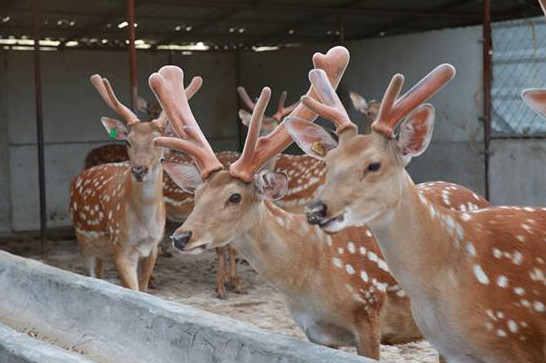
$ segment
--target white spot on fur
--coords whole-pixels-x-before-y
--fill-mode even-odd
[[[508,327],[509,329],[512,333],[516,333],[518,331],[518,327],[516,322],[512,320],[509,320],[508,323]]]
[[[495,248],[492,249],[494,257],[498,259],[500,259],[502,257],[503,253],[499,249]]]
[[[333,265],[339,268],[343,267],[342,266],[342,263],[340,259],[336,257],[335,256],[332,260]]]
[[[503,330],[501,329],[497,329],[496,332],[498,336],[503,337],[507,337],[507,333]]]
[[[505,276],[501,275],[502,276],[499,276],[497,280],[497,284],[499,287],[506,288],[508,285],[508,280]]]
[[[474,246],[471,242],[467,242],[466,247],[467,252],[472,256],[476,256],[476,250]]]
[[[368,274],[364,271],[363,270],[360,272],[360,276],[361,278],[364,282],[368,282],[369,280]]]
[[[354,254],[356,252],[356,248],[354,243],[352,242],[348,242],[348,243],[347,247],[349,252],[352,254]]]
[[[474,273],[479,282],[483,284],[489,284],[489,279],[483,270],[480,265],[474,265]]]
[[[346,266],[346,270],[349,275],[353,275],[355,274],[355,270],[352,265],[348,264]]]

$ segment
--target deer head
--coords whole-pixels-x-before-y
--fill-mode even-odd
[[[91,77],[91,81],[103,99],[111,109],[117,112],[126,122],[104,116],[101,120],[109,136],[114,139],[124,141],[126,144],[131,168],[131,172],[135,181],[140,182],[144,181],[147,175],[159,165],[159,161],[163,155],[163,148],[155,145],[153,140],[164,133],[168,124],[168,120],[165,114],[161,112],[158,117],[148,122],[140,122],[136,114],[118,100],[108,80],[96,74]],[[192,95],[196,93],[203,83],[201,77],[195,77],[188,87],[187,93]]]
[[[455,76],[455,68],[447,63],[436,68],[414,87],[400,98],[398,96],[402,88],[404,77],[398,74],[393,77],[384,95],[378,115],[372,125],[372,133],[365,135],[359,135],[355,125],[350,119],[340,100],[320,70],[311,70],[309,77],[320,98],[320,102],[307,97],[302,97],[302,103],[321,116],[331,120],[335,123],[339,140],[339,144],[321,127],[290,117],[285,121],[288,130],[300,147],[308,154],[325,161],[327,172],[326,183],[312,203],[307,206],[306,213],[310,223],[319,225],[329,232],[336,232],[350,225],[360,225],[379,217],[396,206],[401,197],[403,180],[409,177],[404,169],[412,157],[420,155],[427,147],[431,138],[434,121],[434,109],[430,104],[421,104],[432,96]],[[401,126],[397,136],[394,132],[397,126]]]
[[[359,94],[355,92],[350,92],[350,98],[354,108],[365,116],[367,121],[369,120],[371,122],[376,119],[379,111],[380,105],[379,101],[373,100],[367,101]]]
[[[189,191],[195,191],[195,207],[186,221],[172,236],[175,248],[188,252],[200,252],[205,249],[224,245],[251,228],[262,212],[259,206],[265,200],[273,200],[283,197],[288,185],[286,175],[265,170],[262,167],[273,157],[284,150],[292,142],[282,122],[270,135],[260,137],[264,113],[271,95],[270,88],[264,88],[254,108],[249,126],[249,130],[243,151],[239,159],[228,168],[224,169],[219,163],[205,161],[212,159],[213,154],[206,140],[196,138],[201,133],[190,114],[189,108],[179,112],[180,103],[172,98],[173,93],[161,92],[162,84],[181,83],[173,78],[183,77],[182,70],[171,70],[171,75],[176,73],[175,77],[160,77],[152,75],[150,83],[178,134],[178,130],[194,130],[182,139],[159,137],[156,142],[164,146],[187,152],[193,156],[197,166],[177,164],[164,160],[163,164],[166,171],[179,186]],[[315,67],[324,69],[330,80],[336,88],[348,63],[348,53],[345,48],[335,47],[325,55],[317,54],[313,57]],[[301,104],[292,112],[293,116],[312,121],[318,116]],[[316,97],[311,87],[307,96]]]
[[[273,116],[264,116],[262,123],[262,127],[260,131],[260,136],[264,136],[270,133],[281,123],[283,118],[295,109],[299,102],[299,101],[285,108],[285,103],[287,95],[287,91],[282,91],[278,104],[277,110]],[[240,86],[237,91],[243,102],[252,113],[257,105],[252,100],[244,87]],[[239,109],[239,116],[244,126],[249,126],[251,119],[251,113],[243,109]]]

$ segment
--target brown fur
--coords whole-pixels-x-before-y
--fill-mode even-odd
[[[412,298],[416,320],[428,339],[449,361],[474,360],[493,362],[546,362],[546,308],[546,250],[544,228],[546,224],[546,208],[502,207],[468,211],[449,210],[429,199],[420,197],[418,190],[404,170],[404,164],[395,140],[389,140],[375,132],[370,135],[356,135],[353,130],[341,133],[339,146],[326,156],[329,179],[318,197],[328,208],[327,220],[344,213],[346,225],[367,223],[376,236],[393,274]],[[382,164],[380,171],[362,176],[362,167],[377,162]]]
[[[282,292],[292,316],[311,341],[328,346],[355,345],[359,354],[379,359],[379,341],[391,344],[413,341],[421,337],[412,317],[409,299],[388,271],[374,238],[366,227],[348,228],[333,236],[326,234],[320,228],[307,225],[304,216],[287,212],[268,201],[264,202],[258,197],[253,183],[247,184],[233,177],[226,171],[219,171],[196,191],[196,205],[192,213],[176,233],[191,232],[192,238],[186,248],[187,252],[200,251],[206,248],[216,248],[231,242],[258,272],[265,279]],[[423,192],[442,203],[441,193],[448,188],[455,188],[452,197],[453,207],[475,200],[472,192],[462,187],[446,183],[436,183],[423,187]],[[242,195],[241,203],[235,205],[229,202],[229,198],[234,192]],[[480,207],[489,204],[481,198],[478,202]]]
[[[70,191],[70,211],[81,253],[88,263],[91,276],[102,277],[103,261],[112,256],[123,286],[136,290],[146,291],[157,256],[157,247],[162,238],[165,224],[165,210],[162,191],[163,169],[159,162],[164,150],[153,145],[153,138],[161,134],[155,123],[136,123],[130,127],[128,139],[132,146],[128,151],[130,162],[97,166],[84,171],[73,180]],[[146,166],[149,172],[144,181],[138,182],[134,179],[130,171],[131,166]],[[139,262],[141,270],[139,278],[137,271]]]

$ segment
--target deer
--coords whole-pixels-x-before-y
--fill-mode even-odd
[[[410,159],[424,153],[431,139],[435,112],[434,107],[426,102],[455,76],[455,67],[443,63],[433,70],[409,91],[399,97],[404,81],[402,74],[394,75],[384,94],[379,113],[372,125],[372,133],[360,136],[325,74],[312,70],[308,77],[319,95],[318,99],[304,96],[301,101],[306,107],[335,123],[339,142],[335,142],[326,131],[302,120],[290,119],[285,121],[289,132],[303,150],[326,161],[327,182],[307,208],[307,221],[329,233],[340,233],[349,226],[366,224],[375,237],[391,273],[412,300],[413,315],[421,333],[450,362],[546,362],[546,247],[544,243],[546,222],[546,208],[505,206],[463,211],[449,209],[434,202],[415,185],[405,168]],[[394,131],[399,126],[398,136]]]
[[[109,163],[123,162],[129,160],[126,145],[118,144],[106,144],[92,149],[86,156],[84,165],[84,169],[88,169],[94,166]],[[148,120],[158,119],[162,111],[157,102],[151,102],[150,104],[142,97],[138,97],[138,102],[137,106],[138,110],[144,113],[148,116]],[[169,135],[168,127],[164,132]],[[202,85],[202,80],[200,80],[200,81]]]
[[[371,123],[376,117],[379,110],[380,104],[379,102],[373,99],[368,102],[366,99],[359,94],[355,92],[350,92],[349,95],[353,106],[358,112],[362,113],[365,117],[363,131],[366,134],[370,132],[370,127]]]
[[[124,119],[127,125],[116,119],[103,117],[102,122],[109,135],[126,143],[129,157],[129,163],[105,164],[83,171],[71,183],[69,208],[81,254],[87,263],[90,277],[103,277],[104,261],[108,258],[112,257],[122,285],[127,288],[146,292],[157,257],[157,247],[163,236],[165,221],[165,207],[163,201],[163,168],[159,161],[163,155],[163,148],[154,144],[153,139],[163,133],[168,121],[164,114],[149,122],[141,122],[135,114],[118,100],[108,80],[98,75],[92,75],[91,82],[107,105]],[[187,88],[189,98],[201,87],[201,78],[195,77]],[[138,271],[140,265],[140,277]]]
[[[390,275],[371,234],[365,227],[347,229],[342,236],[331,237],[316,227],[306,227],[305,216],[288,212],[272,203],[288,190],[286,174],[263,169],[263,165],[290,144],[282,123],[269,136],[259,137],[260,123],[270,95],[268,87],[263,90],[251,118],[249,131],[241,157],[227,169],[216,159],[183,97],[183,90],[175,87],[183,81],[183,71],[175,68],[163,68],[150,77],[150,85],[163,106],[177,133],[187,132],[183,139],[161,138],[155,139],[160,145],[189,153],[195,158],[195,164],[190,167],[163,160],[164,168],[181,187],[196,190],[196,204],[192,213],[185,222],[172,236],[174,247],[187,253],[197,253],[229,243],[233,244],[265,280],[281,291],[292,317],[312,342],[328,346],[356,345],[359,354],[379,359],[379,341],[392,344],[420,339],[420,335],[411,316],[410,301]],[[314,58],[315,66],[327,69],[333,84],[337,84],[348,62],[348,52],[343,47],[335,47],[325,55],[317,54]],[[439,197],[447,186],[431,184],[424,189]],[[474,200],[473,193],[461,188],[454,188],[462,200]],[[294,111],[295,115],[311,119],[313,115],[301,106]],[[459,200],[452,194],[453,205]]]

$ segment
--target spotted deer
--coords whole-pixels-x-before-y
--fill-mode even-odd
[[[380,104],[378,101],[374,100],[367,101],[359,94],[355,92],[350,92],[350,98],[354,108],[365,116],[364,124],[363,133],[368,134],[371,130],[371,123],[377,116],[379,110]]]
[[[123,162],[129,160],[126,146],[119,144],[106,144],[92,149],[86,156],[84,166],[85,170],[91,167],[108,163]],[[153,120],[159,118],[162,110],[161,109],[159,103],[155,102],[148,103],[144,98],[138,96],[138,104],[137,106],[140,111],[146,114],[149,120]],[[196,82],[202,83],[201,79],[196,79]],[[167,129],[164,133],[168,134]]]
[[[108,106],[119,114],[127,122],[127,128],[121,121],[106,117],[102,118],[102,122],[109,135],[127,143],[129,163],[107,164],[87,169],[76,177],[71,184],[70,193],[70,211],[81,253],[88,265],[90,276],[102,277],[104,260],[113,256],[114,263],[123,286],[135,290],[146,291],[157,256],[157,246],[163,235],[165,220],[165,209],[163,201],[162,186],[163,169],[159,161],[163,154],[163,149],[152,142],[154,138],[161,135],[168,121],[163,114],[150,122],[140,122],[137,116],[118,100],[108,80],[95,74],[90,80]],[[200,86],[200,78],[195,78],[188,87],[188,95],[195,93]],[[140,264],[140,278],[137,271]]]
[[[298,105],[299,101],[294,103],[287,107],[285,107],[285,103],[287,95],[287,91],[283,91],[279,99],[276,112],[270,117],[265,116],[262,123],[262,127],[260,131],[260,136],[265,136],[272,132],[282,121],[284,117],[292,112]],[[240,86],[237,89],[238,94],[243,102],[252,113],[255,108],[256,104],[251,98],[244,87]],[[239,109],[239,116],[243,124],[248,127],[251,119],[251,113],[243,109]]]
[[[379,341],[393,344],[419,339],[420,335],[411,316],[410,301],[389,273],[371,233],[365,227],[349,228],[338,235],[331,237],[316,227],[306,226],[304,216],[288,212],[276,206],[272,201],[281,197],[287,189],[287,176],[283,173],[262,170],[262,166],[290,143],[282,123],[270,136],[259,137],[260,122],[270,94],[269,88],[264,90],[253,113],[249,131],[243,152],[240,158],[228,168],[223,167],[215,158],[206,140],[202,135],[187,103],[177,103],[181,89],[174,89],[184,74],[178,69],[164,68],[152,76],[150,82],[176,130],[193,130],[184,139],[158,138],[158,144],[188,152],[196,159],[197,168],[164,161],[164,167],[174,180],[185,188],[196,190],[196,206],[187,220],[172,236],[175,247],[188,253],[196,253],[230,243],[235,246],[263,278],[275,286],[283,295],[291,315],[311,341],[332,347],[356,345],[359,354],[379,358]],[[315,67],[325,68],[334,84],[338,83],[348,62],[348,51],[338,46],[325,55],[314,55]],[[474,200],[473,193],[461,187],[445,184],[426,185],[424,193],[429,193],[442,203],[441,191],[453,189],[452,202],[455,206],[463,200]],[[294,111],[295,116],[311,119],[315,116],[301,106]]]
[[[434,108],[429,104],[422,104],[455,76],[455,67],[445,64],[436,68],[400,98],[404,78],[399,73],[393,77],[384,95],[378,117],[373,121],[371,134],[360,136],[322,71],[311,71],[310,80],[319,94],[320,102],[309,97],[302,98],[303,105],[335,123],[339,140],[337,145],[322,129],[295,119],[286,121],[290,133],[305,151],[326,160],[327,181],[307,210],[308,221],[332,234],[352,225],[367,224],[376,238],[391,272],[412,300],[414,317],[422,333],[449,362],[546,362],[546,243],[546,209],[533,207],[496,207],[467,211],[454,211],[436,203],[418,189],[405,170],[408,160],[425,151],[430,141],[434,122]],[[320,155],[312,150],[314,142],[326,146]],[[400,131],[396,137],[394,131],[398,125]]]

